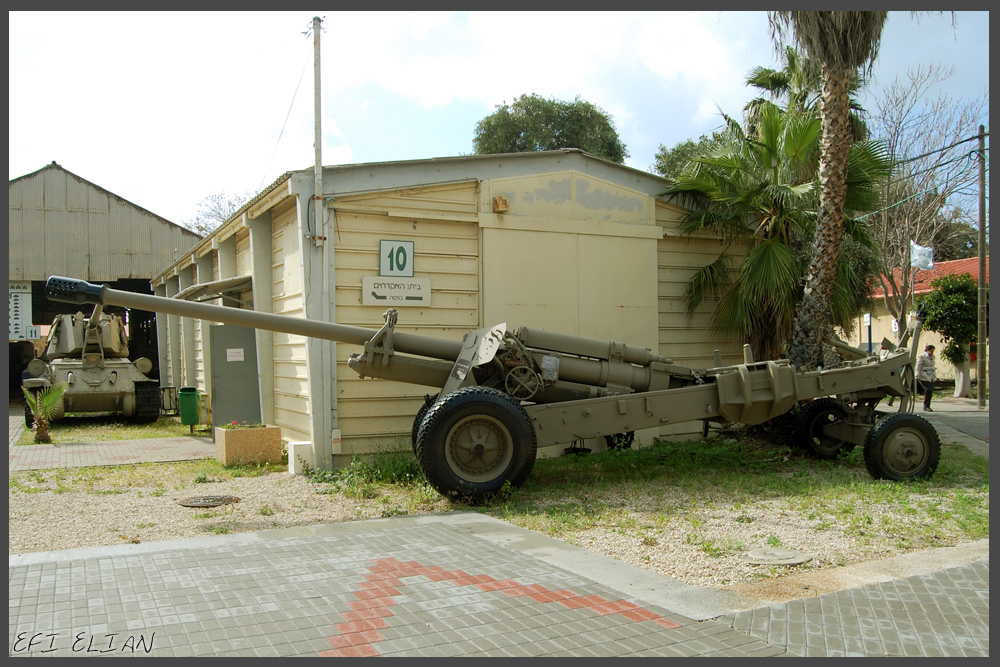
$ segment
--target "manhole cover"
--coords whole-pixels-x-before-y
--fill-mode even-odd
[[[203,496],[190,498],[179,501],[179,505],[187,507],[204,508],[216,507],[227,504],[235,503],[240,501],[239,497],[231,496]]]
[[[813,555],[803,552],[794,550],[777,548],[765,548],[751,551],[747,555],[746,559],[748,563],[763,564],[781,564],[792,565],[801,564],[812,560]]]

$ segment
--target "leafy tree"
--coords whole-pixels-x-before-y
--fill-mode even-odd
[[[664,195],[691,209],[681,228],[686,232],[711,231],[729,244],[716,261],[695,273],[688,285],[685,298],[690,313],[708,295],[721,297],[712,317],[712,327],[732,341],[750,343],[756,359],[777,359],[791,334],[796,305],[802,297],[803,270],[807,263],[807,244],[813,233],[818,190],[816,176],[820,121],[814,114],[785,112],[773,105],[761,108],[755,127],[756,138],[750,138],[740,124],[726,115],[727,128],[710,154],[692,160]],[[832,296],[835,321],[846,328],[864,303],[874,271],[865,225],[846,219],[852,252],[837,263],[837,278]],[[877,207],[876,179],[888,173],[890,165],[876,143],[857,143],[851,153],[847,195],[851,210],[870,210]],[[736,267],[731,252],[734,245],[744,243],[750,246],[740,266]]]
[[[203,235],[207,235],[229,220],[252,196],[249,192],[243,192],[230,195],[223,191],[206,197],[198,204],[198,212],[194,219],[185,222],[181,225]]]
[[[706,155],[719,140],[720,134],[716,132],[710,137],[703,134],[696,142],[690,139],[677,143],[674,147],[669,149],[661,143],[655,155],[655,163],[652,168],[660,175],[671,180],[676,179],[691,160]]]
[[[955,396],[968,396],[970,392],[969,384],[968,351],[969,343],[977,342],[978,330],[978,283],[970,273],[958,275],[946,275],[931,281],[932,292],[920,301],[924,305],[923,324],[924,328],[941,334],[946,344],[941,356],[956,367],[956,389]]]
[[[577,97],[571,102],[549,99],[533,94],[520,96],[510,105],[497,105],[495,111],[477,123],[473,142],[474,154],[495,154],[576,148],[620,164],[630,155],[621,141],[611,118],[603,109]]]
[[[966,219],[963,219],[964,211],[958,209],[953,212],[953,217],[944,224],[938,226],[932,238],[931,246],[934,250],[935,261],[940,262],[978,257],[978,228]]]
[[[44,388],[35,393],[24,387],[21,388],[28,406],[34,418],[36,430],[34,440],[35,444],[51,444],[51,438],[49,428],[57,406],[62,398],[68,386],[67,382],[61,382],[49,387]]]

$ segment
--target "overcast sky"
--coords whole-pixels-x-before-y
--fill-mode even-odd
[[[9,13],[9,178],[33,172],[54,160],[67,169],[176,223],[193,218],[203,197],[217,192],[255,192],[287,170],[310,168],[313,161],[312,40],[304,36],[314,15],[325,16],[322,49],[324,164],[418,159],[471,153],[474,125],[498,104],[529,92],[567,100],[578,95],[610,112],[631,155],[628,166],[650,170],[657,148],[707,133],[719,126],[718,108],[736,117],[752,94],[743,83],[747,71],[754,65],[777,66],[764,12],[618,13],[343,13],[323,12],[245,13]],[[912,66],[942,63],[955,68],[955,75],[939,88],[960,99],[981,96],[989,87],[989,13],[957,12],[954,30],[949,16],[914,19],[896,12],[888,19],[871,94]]]

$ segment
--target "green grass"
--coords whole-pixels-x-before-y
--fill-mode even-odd
[[[657,543],[656,528],[681,515],[690,523],[690,536],[703,552],[719,558],[743,546],[723,540],[708,541],[699,536],[705,506],[735,507],[744,509],[734,520],[739,523],[753,523],[752,504],[767,501],[781,501],[817,530],[839,530],[857,540],[872,540],[889,527],[876,522],[873,508],[890,506],[895,521],[891,532],[913,548],[941,543],[942,536],[924,522],[911,520],[915,514],[947,528],[947,533],[974,540],[988,535],[988,461],[959,445],[944,444],[941,463],[932,478],[906,483],[871,480],[863,463],[862,447],[836,460],[817,460],[784,445],[773,445],[758,436],[719,437],[705,442],[660,442],[649,448],[537,460],[531,479],[519,490],[510,489],[487,502],[471,508],[535,531],[571,540],[584,531],[599,527],[634,536],[649,547]],[[412,511],[440,498],[423,482],[416,459],[409,450],[385,452],[354,459],[349,467],[334,472],[312,471],[311,477],[319,493],[338,494],[369,502],[384,502],[387,494],[403,495],[402,505]],[[774,548],[782,544],[776,535],[768,535],[765,542]],[[928,496],[942,499],[933,503],[917,500]],[[683,498],[666,504],[664,497]],[[466,508],[459,503],[449,503],[450,508]]]
[[[889,506],[893,515],[910,516],[916,513],[928,521],[902,521],[894,529],[911,548],[940,545],[943,532],[962,539],[980,539],[989,535],[988,489],[989,479],[988,460],[959,445],[943,444],[941,463],[931,478],[903,484],[872,480],[864,467],[861,448],[838,460],[818,461],[792,449],[749,437],[685,443],[660,442],[644,450],[628,450],[595,456],[576,456],[538,461],[530,480],[509,499],[486,503],[474,509],[539,532],[566,537],[594,528],[621,530],[630,514],[665,521],[687,512],[690,526],[689,540],[711,556],[730,554],[734,545],[707,541],[698,535],[703,519],[697,512],[712,505],[739,509],[763,501],[782,501],[818,530],[840,529],[857,540],[874,539],[882,528],[873,518],[873,508]],[[737,523],[754,522],[753,512],[748,510],[734,517]],[[657,506],[657,498],[671,496],[682,500]],[[937,503],[919,503],[916,499],[928,496],[942,499]],[[781,543],[773,534],[766,539],[772,547]]]
[[[136,424],[126,418],[119,416],[68,416],[51,424],[50,431],[53,443],[88,442],[97,442],[117,440],[129,440],[186,436],[191,434],[189,427],[181,424],[179,417],[161,416],[156,422],[149,424]],[[35,430],[24,430],[17,445],[34,445]]]

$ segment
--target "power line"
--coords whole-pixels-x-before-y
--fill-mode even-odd
[[[258,193],[262,189],[268,174],[285,129],[299,89],[305,72],[312,54],[311,46],[307,53],[307,56],[295,90],[285,119],[274,149],[270,158],[261,182],[258,188]],[[303,33],[308,37],[308,33]]]
[[[896,164],[903,164],[917,160],[938,153],[943,152],[959,145],[972,141],[976,141],[979,139],[979,135],[977,134],[940,149],[935,149],[923,154],[897,161]],[[986,132],[984,136],[988,137],[990,133]]]
[[[890,180],[890,185],[901,181],[912,179],[913,177],[937,170],[949,164],[963,160],[972,159],[978,156],[979,151],[977,149],[953,159],[941,163],[920,171],[904,175],[891,181]]]
[[[926,194],[937,191],[939,187],[933,187],[914,194],[890,205],[858,217],[857,220],[861,220],[881,212],[883,212],[917,197]],[[970,169],[973,165],[972,161],[955,177],[957,178]],[[978,154],[978,150],[970,152],[969,156],[963,156],[963,158]],[[978,135],[973,138],[978,139]]]

